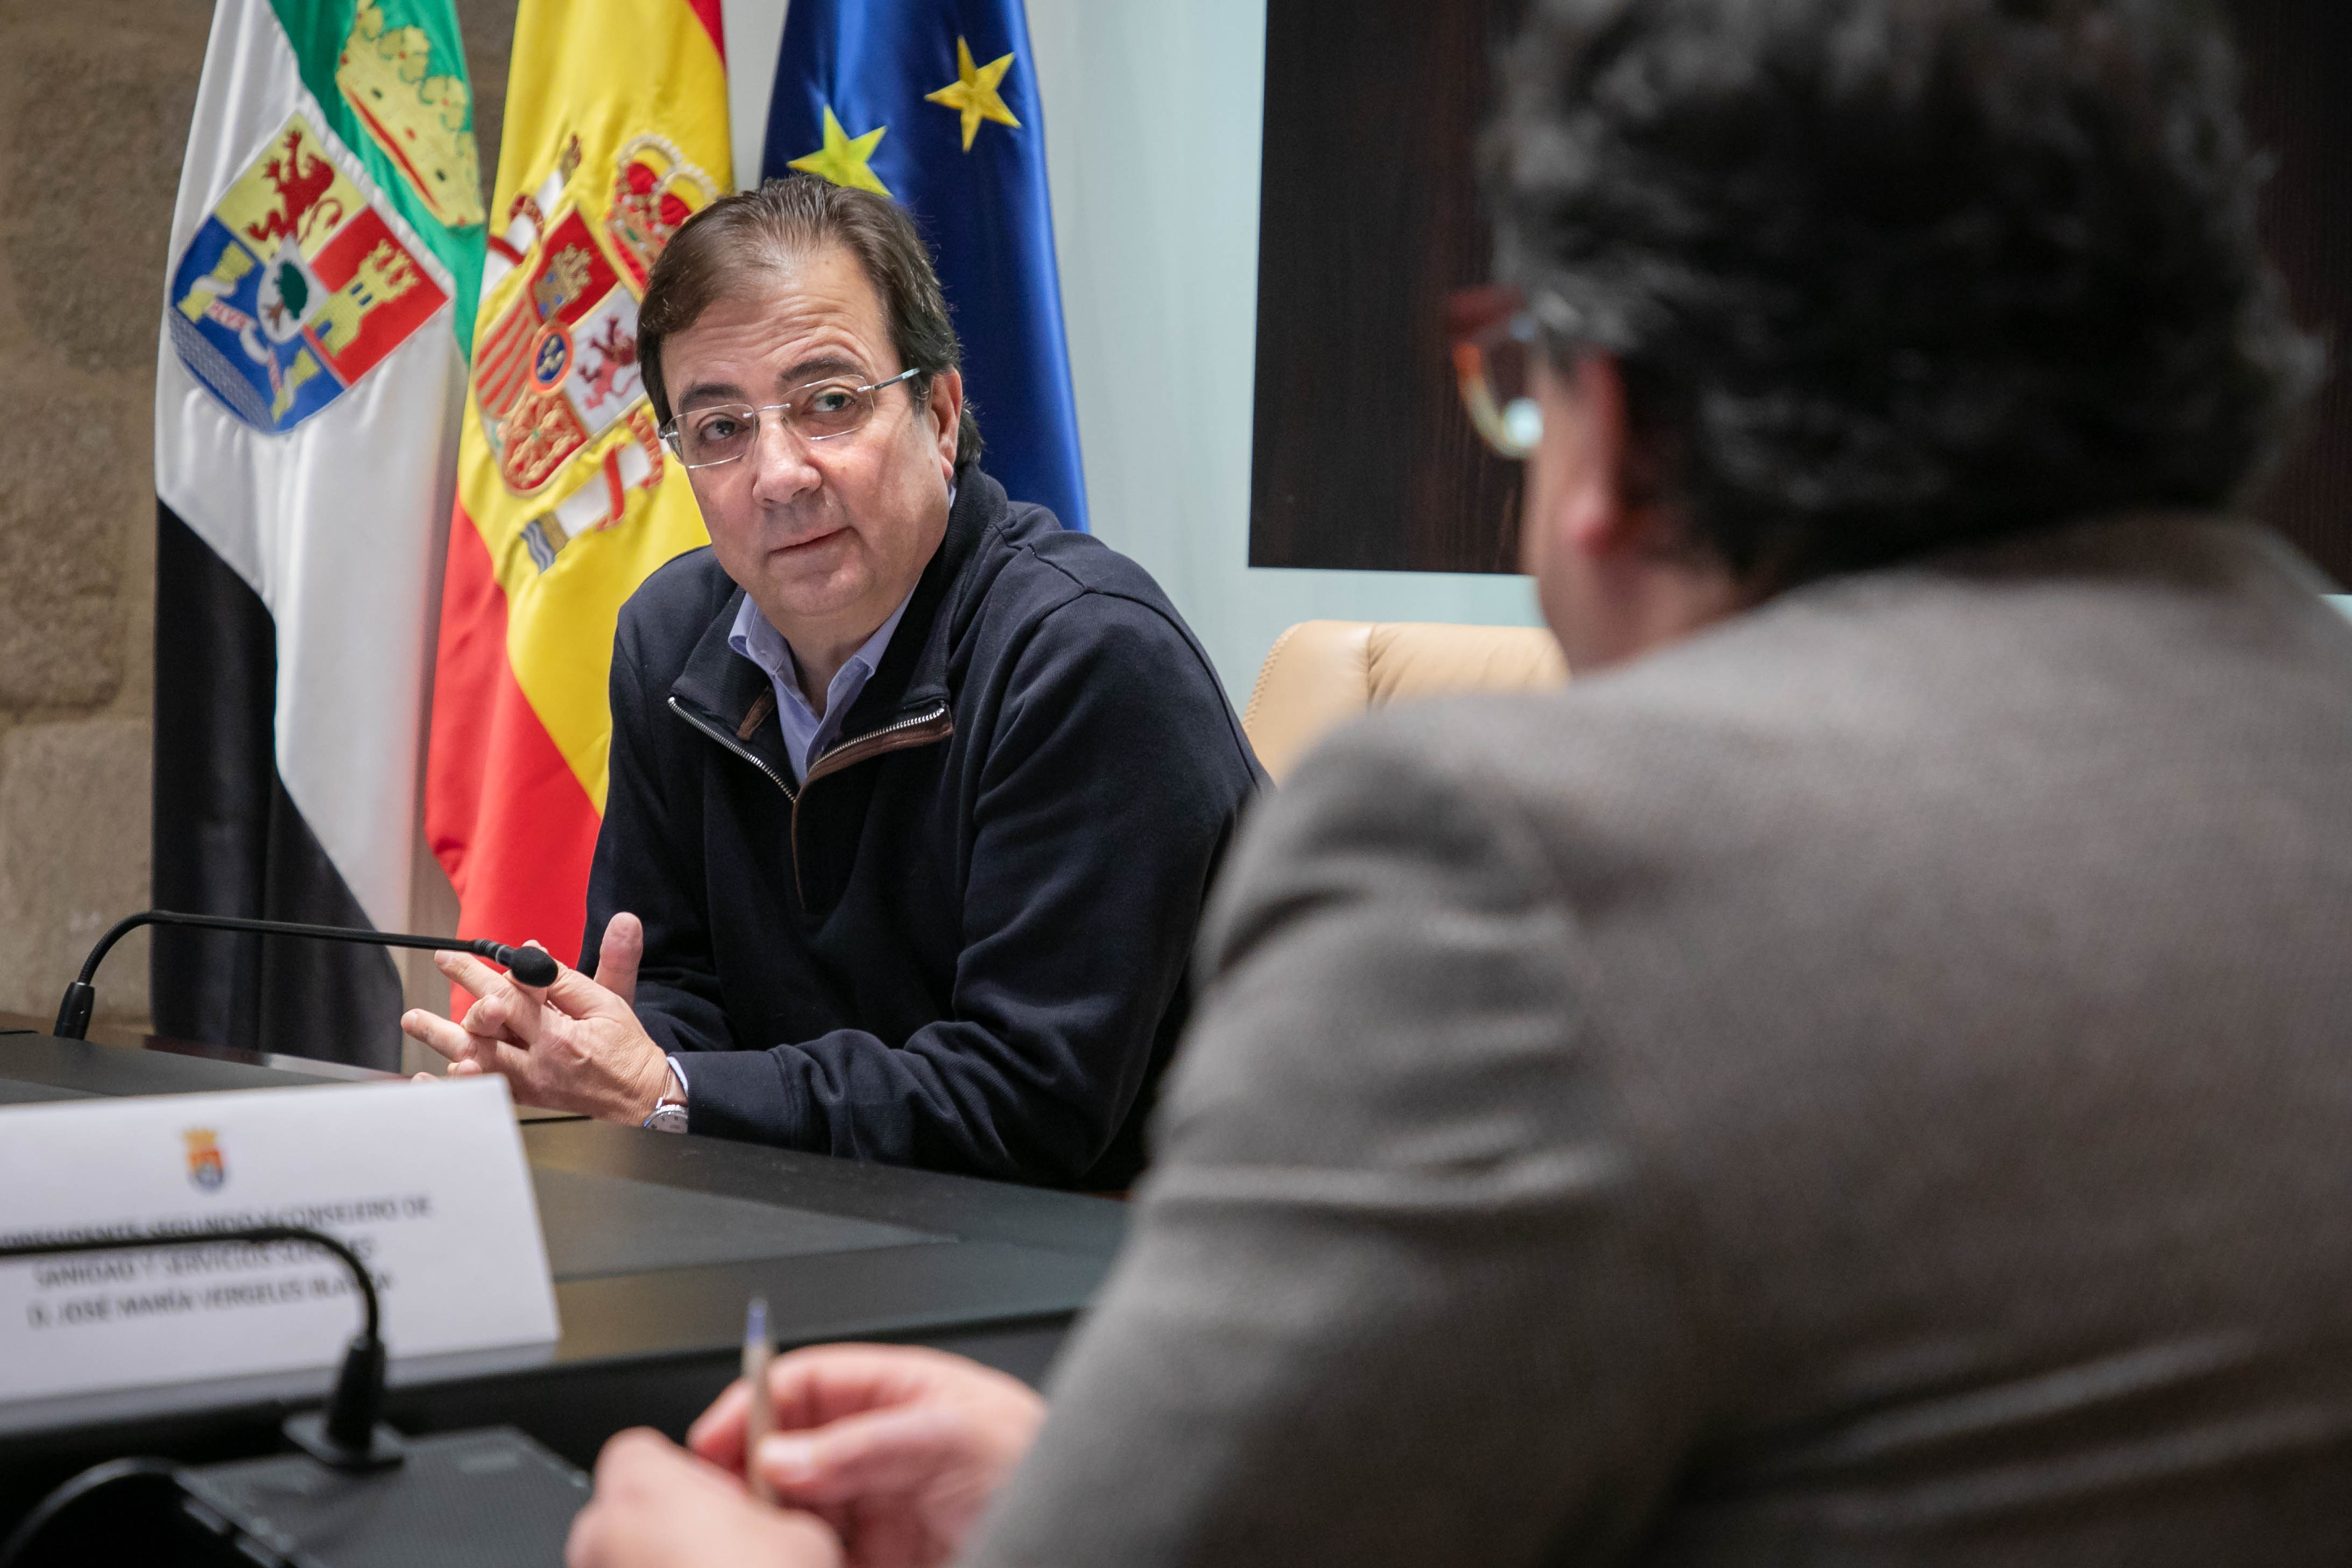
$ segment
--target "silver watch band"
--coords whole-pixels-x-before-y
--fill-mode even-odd
[[[664,1096],[641,1125],[647,1130],[683,1133],[688,1130],[688,1089],[682,1072],[674,1056],[667,1059],[673,1091]]]

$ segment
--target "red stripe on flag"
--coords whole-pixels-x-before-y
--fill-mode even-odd
[[[723,65],[726,56],[721,0],[688,0],[690,8],[705,27]]]
[[[512,943],[535,939],[569,964],[580,952],[589,867],[601,822],[598,813],[515,679],[506,654],[507,605],[479,533],[460,505],[455,509],[444,592],[431,730],[425,816],[427,841],[460,896],[459,933]]]
[[[616,523],[625,516],[626,495],[620,470],[619,459],[622,448],[615,447],[605,454],[603,468],[606,488],[606,517],[611,523]]]
[[[499,688],[499,670],[505,665],[506,605],[477,530],[460,503],[454,506],[441,605],[428,750],[425,814],[426,841],[463,901],[470,882],[470,857],[486,776],[483,763]]]

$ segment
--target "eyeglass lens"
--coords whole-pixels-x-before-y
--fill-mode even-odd
[[[1533,395],[1533,330],[1523,315],[1479,334],[1465,345],[1471,352],[1464,357],[1462,389],[1465,404],[1481,435],[1503,456],[1524,459],[1540,441],[1542,426],[1541,410]]]
[[[877,399],[874,389],[849,380],[822,382],[800,389],[783,404],[757,408],[747,405],[724,405],[700,407],[679,415],[674,423],[672,447],[688,468],[705,467],[738,459],[752,449],[762,417],[781,418],[804,440],[821,440],[847,435],[861,427],[872,415]]]
[[[1541,412],[1533,394],[1533,359],[1538,334],[1521,291],[1511,284],[1496,282],[1454,291],[1446,300],[1446,325],[1452,342],[1457,384],[1465,407],[1480,437],[1499,455],[1517,461],[1531,455],[1541,437]]]

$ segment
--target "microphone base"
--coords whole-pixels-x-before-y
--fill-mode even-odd
[[[288,1440],[323,1464],[345,1473],[364,1473],[394,1468],[403,1464],[407,1455],[406,1440],[389,1424],[379,1422],[373,1426],[366,1449],[352,1449],[329,1436],[326,1427],[326,1413],[322,1410],[290,1416],[280,1428]]]
[[[562,1560],[569,1528],[591,1494],[591,1479],[513,1427],[494,1427],[410,1438],[407,1466],[362,1478],[325,1471],[310,1457],[289,1454],[197,1467],[180,1473],[191,1537],[207,1538],[214,1552],[238,1568],[298,1562],[309,1568],[380,1568],[384,1563],[467,1564],[473,1568],[545,1568]],[[117,1560],[83,1556],[73,1568]],[[185,1555],[139,1560],[180,1563]]]

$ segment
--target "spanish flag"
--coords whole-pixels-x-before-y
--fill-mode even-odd
[[[426,786],[425,835],[461,899],[460,933],[536,939],[567,957],[580,948],[587,874],[606,795],[609,658],[621,605],[654,569],[708,540],[686,476],[664,453],[635,362],[636,309],[655,259],[677,226],[732,186],[720,0],[520,0],[461,444],[442,606]]]

